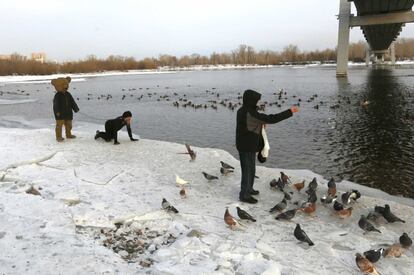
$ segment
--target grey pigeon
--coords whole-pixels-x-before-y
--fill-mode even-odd
[[[382,214],[379,213],[374,211],[370,211],[367,216],[367,219],[371,221],[376,222],[378,221],[378,219],[383,217]]]
[[[235,168],[228,164],[222,161],[220,161],[221,164],[223,168],[227,169],[231,169],[234,170]]]
[[[385,219],[390,223],[399,222],[405,223],[406,222],[395,215],[390,211],[390,208],[388,204],[386,204],[384,208],[384,212],[382,214]]]
[[[285,184],[281,179],[280,177],[278,180],[274,179],[270,182],[270,186],[274,188],[276,188],[283,192],[284,190]]]
[[[374,211],[380,214],[383,214],[385,210],[385,208],[381,206],[375,206],[374,210],[376,210]]]
[[[234,171],[234,170],[222,167],[220,169],[221,174],[226,176],[227,175],[230,173],[233,173]]]
[[[314,191],[316,191],[318,184],[316,178],[317,177],[314,177],[311,182],[310,182],[308,186],[308,190],[310,189]]]
[[[374,263],[378,261],[383,255],[385,250],[384,248],[379,248],[381,249],[371,250],[367,251],[363,253],[366,258],[372,263]]]
[[[290,220],[295,216],[297,209],[291,209],[293,210],[289,210],[285,212],[281,213],[274,218],[277,220]]]
[[[328,181],[327,186],[328,184],[328,188],[336,188],[336,184],[334,180],[334,178],[332,178]]]
[[[308,202],[312,203],[316,203],[317,199],[317,196],[315,191],[311,189],[309,189],[308,192]]]
[[[235,208],[237,208],[237,212],[238,216],[242,219],[246,219],[252,221],[252,222],[256,222],[256,220],[248,213],[244,210],[238,207]]]
[[[381,233],[381,231],[375,228],[367,219],[364,215],[361,215],[361,217],[359,221],[358,222],[359,227],[364,230],[364,234],[368,232],[370,232],[374,231],[380,233]]]
[[[307,235],[301,228],[299,224],[296,224],[296,227],[294,231],[294,235],[299,241],[308,243],[309,246],[313,246],[314,244]]]
[[[400,237],[399,240],[400,244],[405,248],[407,248],[411,246],[412,245],[412,241],[410,237],[409,237],[407,233],[404,232]]]
[[[206,173],[207,172],[202,172],[202,173],[206,179],[210,181],[213,180],[218,180],[218,177],[216,176],[211,175]]]
[[[341,197],[343,205],[344,204],[350,204],[351,200],[350,198],[351,192],[346,192],[344,193],[343,193]]]
[[[164,198],[163,197],[162,204],[162,208],[167,211],[170,212],[179,213],[179,211],[173,206]]]
[[[185,144],[188,154],[190,155],[191,161],[195,161],[196,157],[196,152],[193,150],[191,148],[189,144]]]
[[[284,195],[284,199],[289,200],[291,200],[292,199],[290,194],[284,191],[283,190]]]
[[[287,207],[287,203],[285,197],[282,201],[277,204],[272,208],[271,208],[269,212],[281,211],[283,210]]]

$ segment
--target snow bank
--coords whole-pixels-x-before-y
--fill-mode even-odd
[[[38,100],[36,99],[28,99],[18,100],[14,100],[0,99],[0,105],[11,105],[20,104],[36,102]]]
[[[100,126],[77,124],[74,132],[79,138],[61,143],[55,142],[53,129],[38,129],[0,128],[0,252],[0,274],[134,274],[147,272],[154,274],[360,274],[355,264],[355,253],[397,242],[403,231],[414,236],[413,200],[394,197],[382,192],[348,182],[337,183],[338,189],[342,191],[354,187],[361,191],[363,197],[355,205],[352,217],[341,221],[330,208],[318,204],[314,218],[299,212],[292,222],[279,222],[267,211],[282,199],[282,193],[268,189],[270,180],[279,176],[280,169],[257,167],[256,187],[261,192],[258,205],[249,205],[238,202],[240,171],[238,161],[225,151],[209,148],[193,148],[197,153],[196,161],[190,162],[183,145],[179,144],[143,139],[137,142],[130,142],[126,133],[119,134],[120,145],[93,140],[94,133]],[[148,226],[152,229],[170,232],[177,238],[172,244],[160,247],[151,254],[153,264],[146,268],[123,260],[120,255],[103,246],[101,241],[79,231],[83,229],[115,228],[115,221],[138,226]],[[377,204],[390,204],[392,210],[408,223],[402,224],[377,224],[383,234],[364,234],[357,224],[359,217]],[[413,251],[408,249],[403,257],[396,259],[383,259],[376,265],[381,274],[409,274],[414,270]],[[244,222],[238,230],[232,231],[224,224],[223,217],[226,206],[236,218],[235,206],[239,206],[256,217],[257,223]],[[304,179],[308,183],[315,175],[319,182],[318,193],[326,193],[326,179],[307,170],[283,170],[296,182]],[[293,235],[295,223],[299,223],[316,245],[312,247],[297,242]],[[187,199],[181,199],[175,181],[175,174],[189,181]],[[220,160],[237,167],[235,173],[227,176],[220,176]],[[162,197],[179,209],[180,214],[170,214],[160,209]],[[207,182],[201,171],[219,176],[219,181]],[[36,196],[24,192],[33,185],[42,195]],[[296,200],[304,195],[295,193]]]

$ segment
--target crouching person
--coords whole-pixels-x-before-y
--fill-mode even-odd
[[[72,139],[77,137],[71,133],[72,127],[73,114],[72,110],[76,113],[79,109],[75,101],[70,93],[68,92],[69,84],[71,80],[70,76],[65,78],[61,78],[53,79],[51,82],[57,92],[56,93],[53,100],[53,108],[56,121],[56,129],[55,127],[56,140],[61,143],[64,139],[62,136],[62,128],[64,124],[65,130],[66,138]]]
[[[95,140],[99,138],[101,138],[108,142],[112,140],[113,138],[114,142],[114,146],[120,144],[117,139],[117,132],[125,126],[127,126],[127,130],[129,137],[131,141],[137,141],[138,139],[133,138],[131,128],[130,126],[131,122],[132,115],[130,111],[125,111],[122,116],[115,118],[116,119],[107,120],[105,124],[105,132],[100,131],[98,130],[96,131]]]

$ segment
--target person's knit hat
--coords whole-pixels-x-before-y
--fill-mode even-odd
[[[122,116],[123,118],[132,117],[132,113],[129,111],[125,111]]]

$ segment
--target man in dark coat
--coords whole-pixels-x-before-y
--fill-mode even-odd
[[[130,111],[125,111],[122,116],[115,118],[116,119],[107,120],[105,124],[105,132],[96,131],[95,140],[99,138],[103,138],[104,140],[108,142],[114,139],[114,145],[116,145],[120,144],[117,139],[117,132],[122,128],[127,125],[127,130],[129,137],[131,141],[136,141],[139,139],[134,139],[132,135],[132,132],[130,126],[132,115]]]
[[[66,138],[72,139],[77,137],[71,134],[72,126],[73,114],[72,110],[78,113],[79,109],[76,103],[71,94],[67,91],[69,87],[69,83],[71,82],[70,76],[65,78],[60,78],[54,79],[50,82],[55,88],[57,92],[56,93],[53,100],[53,108],[56,121],[56,127],[55,131],[56,135],[56,140],[61,143],[64,139],[62,136],[62,129],[63,125],[65,126]]]
[[[273,124],[288,118],[292,116],[292,114],[298,111],[298,107],[294,106],[283,112],[276,114],[266,115],[257,111],[257,102],[261,99],[261,94],[252,90],[246,90],[243,95],[243,104],[237,113],[236,140],[236,146],[239,153],[242,174],[241,183],[241,190],[239,194],[240,201],[251,203],[257,203],[257,200],[250,195],[258,195],[259,191],[253,189],[255,173],[255,161],[256,153],[261,149],[263,141],[262,132],[262,128],[264,124]]]

